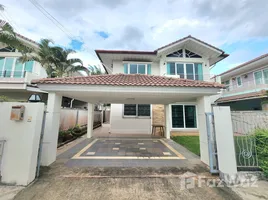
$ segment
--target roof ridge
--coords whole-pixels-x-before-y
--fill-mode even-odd
[[[221,76],[225,74],[240,68],[244,66],[252,63],[268,56],[268,53],[261,55],[255,58],[245,62],[241,64],[226,71],[211,78],[213,78],[219,76]]]

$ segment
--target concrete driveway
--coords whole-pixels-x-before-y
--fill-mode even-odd
[[[165,159],[156,161],[147,159],[146,161],[137,159],[135,161],[122,159],[117,160],[111,159],[93,160],[89,159],[77,159],[74,163],[71,158],[88,145],[92,141],[81,139],[60,150],[60,154],[56,162],[49,167],[42,168],[40,178],[35,182],[19,193],[14,200],[55,200],[68,199],[73,200],[92,199],[97,200],[112,199],[110,200],[133,199],[155,199],[159,200],[164,199],[241,199],[230,188],[224,187],[218,187],[212,188],[206,185],[209,179],[217,179],[217,177],[213,177],[208,173],[208,169],[200,162],[199,158],[192,154],[182,147],[176,147],[176,150],[187,159],[177,159],[171,160]],[[200,181],[202,176],[202,183],[199,188]],[[103,164],[108,164],[104,168]],[[174,144],[168,143],[172,146]],[[174,156],[173,154],[168,156]],[[168,151],[168,149],[163,150]]]

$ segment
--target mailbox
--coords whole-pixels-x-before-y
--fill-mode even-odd
[[[20,105],[16,106],[12,106],[11,114],[10,119],[11,120],[18,121],[22,121],[24,117],[25,107],[26,106]]]

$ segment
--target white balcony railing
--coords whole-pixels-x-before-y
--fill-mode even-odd
[[[5,70],[5,71],[0,72],[0,83],[21,83],[30,84],[31,82],[31,80],[40,78],[40,76],[38,74],[30,72],[22,71],[9,71]]]
[[[247,91],[250,92],[259,91],[263,89],[268,89],[268,84],[264,83],[255,84],[255,80],[251,80],[249,81],[244,81],[243,80],[242,85],[239,86],[235,81],[232,81],[232,85],[231,83],[225,90],[224,88],[222,95],[225,96],[226,96],[238,93],[242,93]]]

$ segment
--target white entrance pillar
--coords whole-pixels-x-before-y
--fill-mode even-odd
[[[228,106],[215,106],[217,107],[213,107],[215,126],[216,142],[217,146],[218,162],[219,166],[220,176],[222,178],[226,181],[232,181],[236,178],[237,172],[237,167],[235,151],[234,142],[234,138],[233,133],[231,116],[230,107]]]
[[[56,160],[57,150],[57,144],[59,128],[60,118],[60,112],[61,108],[62,96],[59,95],[55,93],[49,93],[48,95],[47,108],[44,133],[42,146],[41,163],[42,166],[47,166],[51,164]]]
[[[93,130],[94,114],[94,105],[90,103],[88,103],[88,117],[87,132],[87,138],[91,138],[93,135]]]
[[[204,96],[197,99],[197,105],[198,119],[199,135],[200,143],[200,147],[201,161],[208,165],[209,165],[209,157],[208,142],[207,131],[206,122],[206,118],[205,113],[207,112],[211,112],[211,108],[210,97],[208,96]]]
[[[165,104],[165,116],[166,124],[165,122],[166,128],[165,135],[167,139],[170,139],[171,123],[170,116],[171,116],[170,107],[168,103],[166,106]]]

